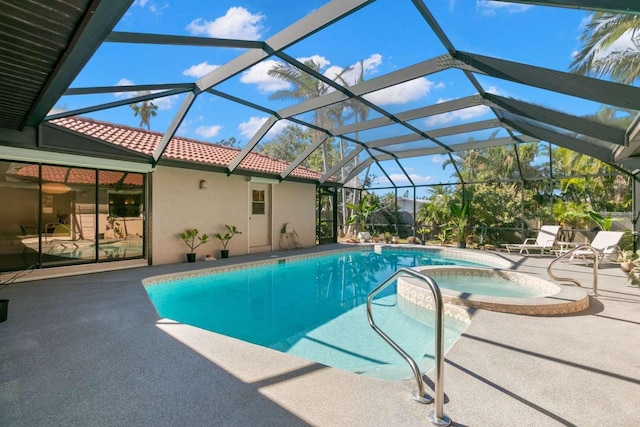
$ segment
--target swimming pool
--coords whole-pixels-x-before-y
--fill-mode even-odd
[[[479,266],[479,262],[446,259],[436,251],[385,249],[381,253],[371,250],[344,251],[334,254],[290,260],[278,260],[268,265],[256,266],[217,273],[207,272],[194,277],[171,280],[146,281],[145,287],[160,316],[342,369],[392,379],[404,379],[412,375],[406,364],[368,325],[365,307],[366,299],[369,292],[400,267],[414,267],[422,265],[456,265]],[[374,315],[379,326],[416,358],[424,372],[432,366],[434,325],[410,317],[397,307],[395,286],[391,286],[374,300]],[[445,339],[447,348],[451,346],[466,327],[468,323],[448,317],[445,323]]]

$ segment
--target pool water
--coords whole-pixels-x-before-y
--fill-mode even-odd
[[[432,276],[440,287],[463,293],[469,294],[502,297],[532,298],[540,296],[541,292],[539,289],[520,286],[511,282],[509,278],[497,277],[471,277],[459,275],[448,275],[444,276]]]
[[[384,250],[382,254],[366,251],[347,252],[230,271],[222,273],[149,285],[145,287],[160,316],[298,356],[341,369],[392,379],[400,379],[412,377],[406,362],[368,326],[365,306],[368,293],[399,268],[433,264],[442,265],[455,263],[417,251]],[[434,328],[404,315],[396,305],[395,284],[378,295],[374,301],[373,316],[381,328],[411,354],[426,372],[432,365]],[[446,347],[450,347],[466,327],[464,323],[448,317],[445,322]],[[454,262],[458,265],[478,265],[468,262]]]
[[[100,242],[99,246],[98,257],[102,259],[128,258],[139,257],[143,256],[143,248],[142,239],[133,239],[111,242]],[[96,250],[96,246],[95,242],[89,241],[59,241],[56,246],[51,246],[47,251],[47,255],[54,255],[60,257],[65,257],[81,259],[95,259]]]

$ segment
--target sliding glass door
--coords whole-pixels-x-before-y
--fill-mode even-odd
[[[42,266],[65,265],[96,261],[95,197],[96,179],[96,171],[92,169],[75,168],[63,166],[42,165],[41,208],[42,236]]]
[[[39,263],[39,233],[38,229],[39,217],[39,202],[38,165],[16,162],[0,161],[0,200],[2,204],[0,211],[0,271],[23,270]],[[35,177],[31,176],[20,175],[19,171],[27,167],[35,172]]]
[[[103,261],[132,258],[144,257],[144,213],[144,175],[139,173],[108,171],[99,171],[98,201],[99,259]]]
[[[0,211],[0,271],[24,270],[33,266],[44,267],[118,260],[145,257],[144,237],[145,225],[145,175],[138,173],[5,161],[0,161],[0,199],[5,203]]]

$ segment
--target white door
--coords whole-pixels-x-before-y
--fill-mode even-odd
[[[249,200],[250,204],[249,209],[249,233],[250,253],[269,251],[271,250],[271,198],[270,196],[271,188],[270,184],[264,184],[250,183],[249,190]]]

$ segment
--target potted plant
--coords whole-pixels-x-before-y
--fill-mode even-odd
[[[621,270],[625,272],[630,272],[634,267],[634,262],[638,257],[638,255],[632,251],[626,250],[620,253],[618,260],[620,263]]]
[[[227,245],[234,235],[238,234],[242,234],[235,226],[225,225],[227,232],[223,235],[220,233],[215,233],[214,236],[221,241],[223,248],[221,251],[221,258],[228,258],[229,252],[227,249]]]
[[[0,282],[0,290],[4,289],[15,282],[18,279],[34,271],[38,264],[34,264],[23,270],[19,271],[4,281]],[[0,323],[6,321],[8,317],[8,311],[9,299],[0,299]]]
[[[421,234],[421,243],[424,245],[426,241],[425,235],[429,235],[427,234],[431,233],[431,228],[429,227],[424,226],[416,230],[416,232]]]
[[[206,233],[199,237],[199,230],[194,228],[195,229],[189,229],[185,232],[179,233],[179,236],[185,243],[190,249],[190,253],[187,254],[187,262],[195,262],[196,258],[195,249],[208,241],[209,237]]]
[[[640,286],[640,267],[635,264],[632,264],[632,269],[626,273],[628,277],[627,283],[633,286]]]

